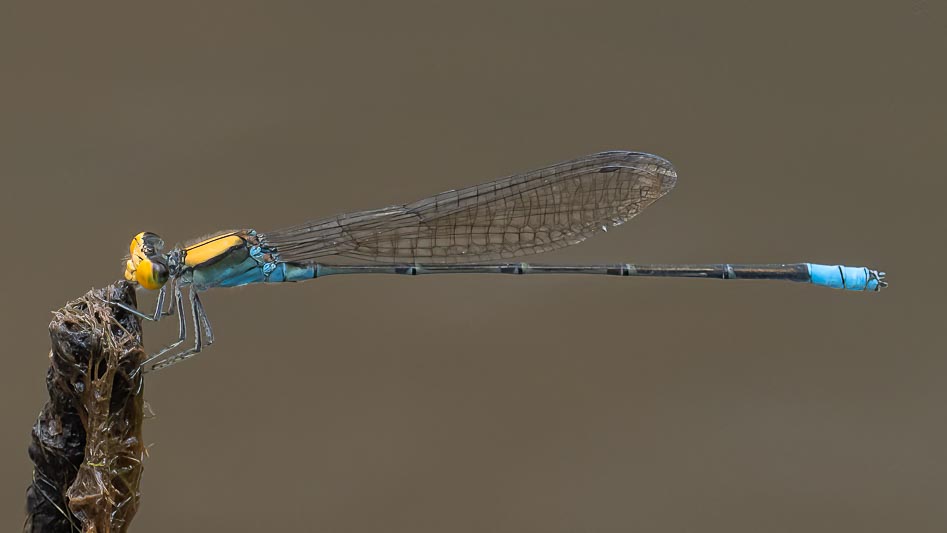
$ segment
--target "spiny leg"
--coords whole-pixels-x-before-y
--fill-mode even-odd
[[[162,308],[164,303],[166,292],[166,287],[162,286],[158,293],[155,310],[151,315],[142,312],[135,308],[120,301],[107,300],[107,302],[128,312],[140,318],[155,322],[159,321],[162,317],[167,315],[167,313],[162,313]]]
[[[171,343],[149,357],[141,364],[141,368],[145,368],[145,372],[149,371],[148,365],[154,361],[160,358],[165,354],[179,346],[186,339],[186,320],[184,312],[184,305],[182,292],[179,286],[174,285],[173,302],[177,310],[179,326],[179,335],[177,340]]]
[[[194,302],[197,308],[198,314],[201,320],[200,320],[203,325],[205,334],[205,341],[204,346],[206,347],[212,345],[214,341],[214,336],[212,328],[202,303],[196,293],[194,295]]]
[[[151,366],[147,371],[155,371],[163,369],[190,358],[200,353],[203,347],[203,337],[201,329],[202,323],[206,331],[210,332],[212,337],[209,322],[204,311],[196,290],[192,287],[189,291],[189,297],[191,302],[192,320],[195,332],[195,343],[193,347],[165,359]]]
[[[175,314],[175,302],[174,295],[178,290],[178,282],[177,278],[172,278],[168,283],[172,288],[172,299],[168,302],[168,306],[167,310],[162,312],[160,316],[170,316]]]

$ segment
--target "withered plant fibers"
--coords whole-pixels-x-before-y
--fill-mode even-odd
[[[138,369],[144,358],[140,320],[128,313],[103,301],[106,297],[136,306],[135,292],[132,284],[122,281],[101,289],[95,289],[55,312],[49,327],[51,339],[50,364],[46,379],[49,397],[33,428],[29,454],[34,464],[33,480],[27,492],[27,517],[24,530],[31,533],[68,532],[126,532],[137,509],[144,450],[141,431],[144,410],[142,373]]]

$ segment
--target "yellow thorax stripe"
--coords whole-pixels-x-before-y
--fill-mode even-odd
[[[193,267],[210,261],[217,257],[226,253],[232,249],[244,245],[244,240],[234,232],[215,236],[196,244],[184,248],[186,252],[184,264],[188,266]]]

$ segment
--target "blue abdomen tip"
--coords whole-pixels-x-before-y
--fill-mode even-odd
[[[876,291],[886,286],[883,274],[864,267],[851,267],[840,265],[830,265],[808,264],[811,283],[832,288],[861,291]]]

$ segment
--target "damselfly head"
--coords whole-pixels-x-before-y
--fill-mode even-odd
[[[168,280],[170,274],[166,258],[161,252],[165,243],[158,235],[148,232],[141,232],[134,237],[130,245],[130,256],[126,263],[125,279],[136,283],[147,289],[154,290],[161,288]]]

